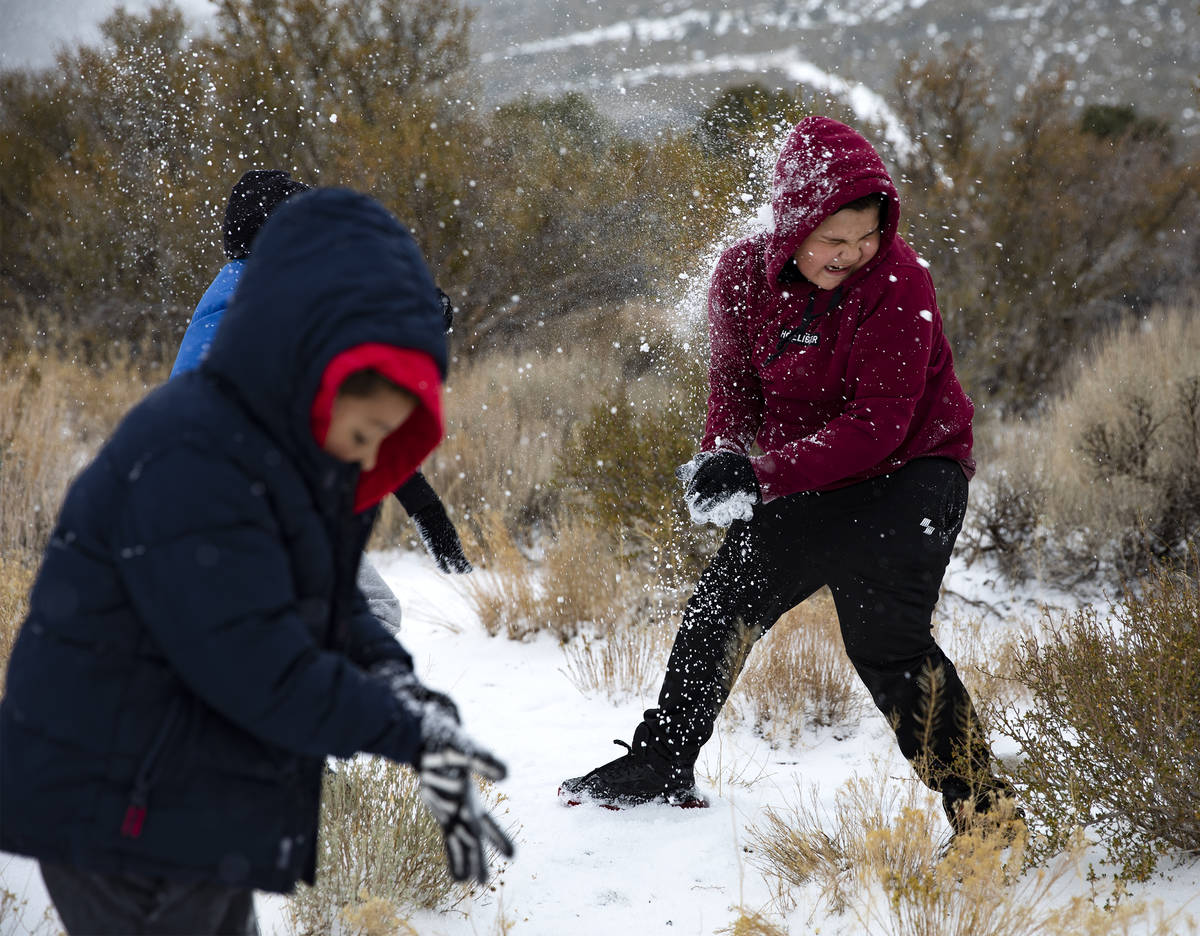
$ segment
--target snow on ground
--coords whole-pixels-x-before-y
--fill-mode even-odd
[[[914,782],[882,719],[871,710],[851,733],[824,730],[808,734],[798,747],[776,751],[744,729],[723,727],[703,753],[697,777],[712,803],[707,810],[652,806],[618,812],[585,806],[565,809],[556,799],[557,783],[623,753],[610,739],[629,739],[647,699],[616,704],[603,697],[584,697],[566,677],[564,653],[549,636],[520,643],[488,636],[459,590],[460,579],[439,574],[424,555],[395,551],[374,554],[373,562],[404,603],[405,623],[401,637],[426,683],[450,693],[459,705],[468,731],[507,762],[511,776],[496,788],[504,795],[499,820],[516,833],[517,857],[498,876],[498,890],[450,913],[420,915],[410,921],[423,936],[469,936],[500,931],[503,919],[515,934],[587,936],[618,933],[711,934],[734,921],[739,905],[752,911],[768,909],[772,888],[743,852],[750,825],[762,821],[764,809],[797,803],[815,785],[822,805],[829,808],[840,785],[857,775],[872,776],[883,770],[895,785]],[[35,929],[48,903],[33,862],[0,854],[0,886],[25,903],[24,919],[0,922],[0,936],[15,936]],[[1199,915],[1200,867],[1193,863],[1134,892],[1161,902],[1168,912],[1184,905]],[[797,906],[786,919],[791,933],[856,934],[859,926],[851,918],[825,917],[815,904]],[[1002,606],[1003,596],[989,592],[988,576],[954,564],[946,584],[961,597]],[[262,936],[288,936],[281,897],[259,896],[258,909]],[[1070,893],[1087,894],[1089,885],[1077,878]],[[44,923],[39,932],[55,931]]]

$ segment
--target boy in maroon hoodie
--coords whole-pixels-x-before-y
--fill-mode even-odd
[[[942,793],[950,824],[960,833],[976,814],[1011,814],[1011,788],[996,778],[968,693],[931,634],[931,619],[945,568],[963,521],[972,473],[972,404],[957,380],[927,267],[897,233],[900,210],[897,192],[879,156],[861,134],[831,118],[811,117],[799,122],[784,144],[773,178],[773,229],[741,240],[722,253],[709,291],[710,393],[701,452],[679,471],[693,520],[730,527],[726,538],[686,607],[656,707],[646,712],[627,754],[561,786],[567,801],[630,805],[648,802],[696,803],[693,766],[753,644],[780,616],[827,584],[832,592],[847,653],[879,708],[893,725],[901,750],[928,786]]]

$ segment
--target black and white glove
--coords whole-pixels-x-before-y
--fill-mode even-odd
[[[727,526],[735,519],[748,520],[753,516],[753,507],[762,502],[761,489],[748,457],[740,453],[727,450],[701,453],[676,470],[676,476],[684,485],[686,502],[693,521],[697,523],[713,523],[719,526]]]
[[[441,571],[448,574],[469,573],[474,567],[466,557],[456,529],[450,520],[444,507],[439,499],[412,513],[412,519],[424,546]]]
[[[474,774],[496,781],[504,779],[507,769],[495,756],[480,747],[462,731],[457,707],[450,698],[423,685],[403,661],[392,659],[375,664],[370,670],[371,674],[386,680],[394,695],[421,726],[421,743],[414,766],[419,776],[421,798],[441,828],[450,872],[456,880],[473,879],[481,884],[487,883],[488,867],[484,846],[490,844],[506,857],[511,858],[515,852],[514,844],[483,808],[478,797]]]
[[[422,721],[422,743],[415,765],[420,781],[420,796],[441,828],[450,874],[458,881],[472,879],[482,885],[487,882],[489,869],[485,846],[489,844],[508,859],[515,854],[514,843],[483,807],[479,799],[474,774],[496,782],[505,778],[507,771],[505,765],[489,752],[479,747],[462,730],[456,722],[428,710]]]
[[[395,697],[416,717],[424,718],[428,713],[432,712],[456,725],[460,724],[461,720],[455,703],[446,695],[430,688],[421,683],[407,664],[400,660],[388,659],[375,664],[368,670],[372,675],[385,680]]]

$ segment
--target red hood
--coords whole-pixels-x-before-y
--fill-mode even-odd
[[[849,202],[873,193],[882,193],[889,199],[884,228],[876,259],[855,274],[855,278],[862,276],[884,256],[896,235],[900,213],[898,193],[882,161],[869,142],[853,129],[831,118],[812,116],[799,122],[784,143],[774,172],[772,202],[774,226],[766,246],[766,272],[769,285],[775,292],[780,292],[779,275],[804,240],[827,218]]]
[[[381,443],[375,468],[360,475],[355,500],[355,511],[360,512],[375,505],[411,477],[441,440],[443,432],[439,371],[433,359],[424,352],[382,344],[364,344],[340,352],[326,368],[310,412],[312,433],[318,444],[322,446],[328,432],[334,399],[341,384],[351,373],[372,368],[416,396],[419,404],[407,421]]]

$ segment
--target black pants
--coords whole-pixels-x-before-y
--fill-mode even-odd
[[[690,771],[755,641],[785,613],[826,584],[831,589],[847,654],[876,704],[893,726],[901,750],[929,786],[958,798],[973,794],[991,756],[979,733],[971,700],[954,667],[932,637],[931,620],[944,572],[965,515],[968,482],[957,463],[941,457],[914,460],[894,473],[831,492],[794,494],[757,507],[751,521],[735,521],[688,603],[669,660],[657,707],[646,712],[636,737],[646,741],[650,754]]]
[[[152,936],[198,936],[203,933],[218,936],[258,936],[252,891],[203,882],[181,882],[137,874],[105,874],[42,862],[40,866],[44,884],[67,931],[72,936]]]

